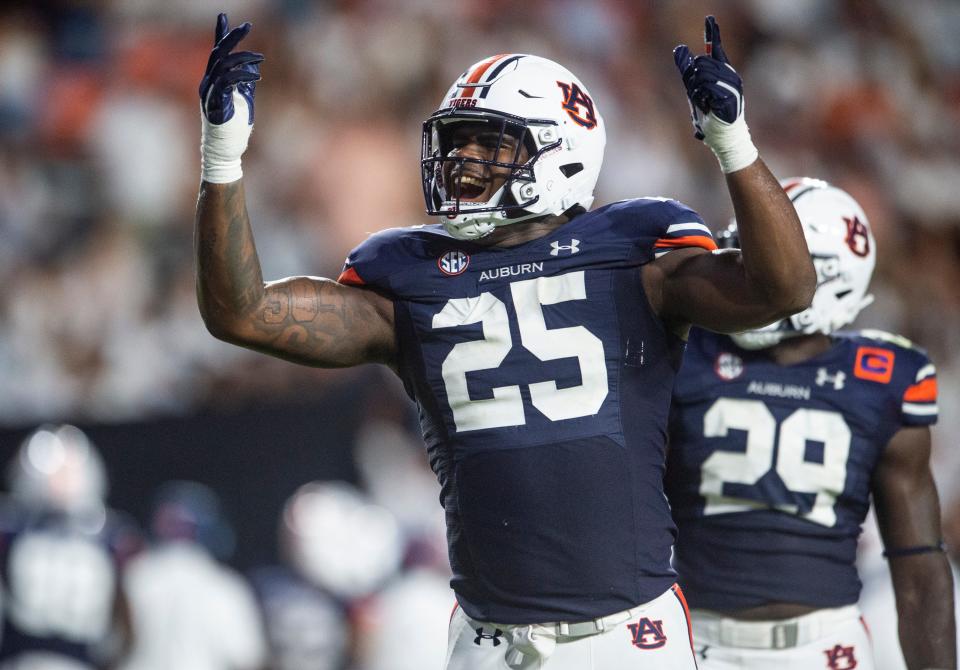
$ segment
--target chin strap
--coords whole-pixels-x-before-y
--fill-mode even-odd
[[[492,216],[480,218],[484,215],[478,215],[476,220],[461,226],[449,224],[445,217],[441,217],[445,227],[452,237],[463,240],[475,240],[487,236],[499,227],[527,221],[531,219],[544,217],[549,215],[542,213],[529,213],[513,218],[507,218],[500,216]],[[494,213],[484,213],[489,215]]]
[[[941,538],[936,544],[930,545],[922,545],[910,547],[888,549],[883,552],[883,557],[888,559],[930,553],[942,553],[946,551],[946,547],[944,542]]]

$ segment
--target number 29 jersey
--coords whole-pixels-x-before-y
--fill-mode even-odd
[[[856,603],[861,586],[855,566],[857,540],[870,503],[870,479],[887,443],[901,427],[931,425],[937,418],[935,369],[925,354],[901,337],[877,331],[834,334],[832,348],[806,361],[786,366],[777,365],[765,352],[739,349],[730,338],[693,328],[672,398],[666,488],[679,533],[673,561],[691,607],[729,611],[775,602],[797,603],[822,608]]]
[[[639,268],[661,254],[680,247],[716,248],[711,236],[697,214],[673,200],[641,199],[620,202],[580,215],[545,236],[514,247],[487,247],[449,237],[439,225],[383,231],[371,237],[351,254],[339,281],[380,291],[394,300],[401,377],[418,406],[430,463],[439,480],[446,515],[453,588],[465,613],[475,619],[508,624],[586,620],[626,609],[661,595],[676,579],[668,561],[675,531],[662,489],[666,428],[671,390],[683,343],[667,333],[643,293]]]

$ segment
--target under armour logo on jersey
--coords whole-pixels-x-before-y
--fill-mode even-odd
[[[857,667],[858,663],[854,654],[854,649],[853,645],[845,647],[838,644],[831,649],[823,651],[827,657],[828,668],[831,670],[851,670]]]
[[[571,240],[569,245],[562,245],[557,241],[551,242],[551,248],[550,255],[554,256],[558,256],[561,251],[568,251],[571,255],[579,252],[579,248],[580,240],[574,238]]]
[[[563,95],[562,107],[576,123],[590,130],[598,126],[592,99],[575,83],[569,84],[557,81],[557,85],[562,89]]]
[[[815,382],[818,386],[824,386],[828,384],[831,384],[835,390],[843,390],[846,376],[845,372],[839,371],[832,375],[828,371],[825,367],[822,367],[817,370],[817,374]]]
[[[498,646],[502,643],[500,639],[503,634],[502,630],[495,628],[493,634],[486,634],[483,627],[479,627],[475,629],[477,636],[474,640],[474,644],[481,645],[481,640],[491,640],[494,647]]]
[[[633,637],[632,642],[634,646],[643,649],[655,649],[665,646],[667,639],[663,632],[663,624],[662,620],[652,620],[646,617],[642,617],[638,623],[627,625]]]

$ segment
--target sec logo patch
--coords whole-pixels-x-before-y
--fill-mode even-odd
[[[742,375],[744,368],[742,360],[739,356],[731,353],[723,352],[718,355],[716,359],[714,369],[719,378],[729,381],[735,379]]]
[[[460,251],[449,251],[436,260],[438,267],[444,275],[453,276],[461,274],[469,267],[470,256]]]

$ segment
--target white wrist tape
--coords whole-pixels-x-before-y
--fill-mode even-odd
[[[211,183],[229,183],[242,178],[241,157],[247,147],[252,125],[248,124],[249,112],[247,102],[235,89],[232,95],[235,110],[231,119],[220,125],[210,123],[201,110],[202,124],[201,153],[201,180]]]
[[[723,173],[727,174],[745,168],[754,162],[758,157],[758,151],[753,143],[743,113],[732,123],[726,123],[722,121],[713,114],[709,113],[701,118],[701,128],[704,135],[704,142],[715,154],[720,164]]]

